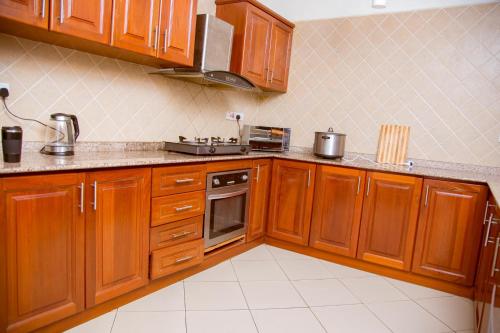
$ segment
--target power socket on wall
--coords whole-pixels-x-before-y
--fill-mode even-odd
[[[3,89],[4,88],[8,90],[9,92],[10,90],[10,85],[7,83],[1,83],[0,81],[0,89]]]

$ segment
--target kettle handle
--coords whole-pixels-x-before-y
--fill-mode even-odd
[[[75,142],[78,137],[80,133],[79,124],[76,116],[74,115],[70,115],[70,117],[71,117],[74,129],[75,140]]]

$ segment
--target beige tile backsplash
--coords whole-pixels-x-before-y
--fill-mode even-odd
[[[54,112],[74,113],[79,117],[82,130],[81,141],[148,141],[175,140],[179,134],[189,136],[236,136],[236,124],[223,119],[227,111],[241,111],[245,113],[245,122],[292,127],[292,145],[312,146],[315,131],[326,130],[329,126],[348,135],[346,150],[375,154],[380,123],[398,123],[412,126],[409,156],[416,158],[500,166],[500,24],[500,4],[496,4],[298,23],[294,37],[289,92],[283,95],[260,95],[204,87],[148,74],[152,68],[0,34],[0,81],[11,84],[11,96],[8,101],[13,111],[22,116],[45,120]],[[22,122],[26,140],[43,140],[43,128]],[[199,2],[199,12],[214,12],[213,1],[203,0]],[[2,111],[0,118],[1,125],[18,124]]]

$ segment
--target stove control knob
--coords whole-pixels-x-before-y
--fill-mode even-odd
[[[210,147],[209,150],[210,153],[213,154],[216,152],[216,148],[214,147]]]
[[[248,176],[246,175],[242,175],[241,178],[243,181],[247,181],[248,180]]]
[[[220,186],[220,180],[218,178],[214,178],[213,180],[213,184],[218,186],[219,184]]]

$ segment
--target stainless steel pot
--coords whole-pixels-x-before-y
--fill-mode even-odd
[[[317,156],[328,158],[343,158],[344,154],[346,135],[339,133],[335,133],[332,128],[329,128],[327,132],[315,132],[314,153]]]

